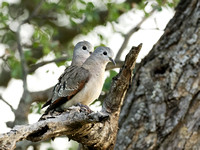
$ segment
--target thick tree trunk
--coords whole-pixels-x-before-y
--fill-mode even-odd
[[[132,85],[127,94],[121,111],[119,123],[119,129],[115,147],[116,150],[133,149],[158,149],[162,150],[185,149],[200,149],[200,0],[182,0],[176,8],[176,14],[166,27],[164,34],[146,58],[141,63],[134,76]]]

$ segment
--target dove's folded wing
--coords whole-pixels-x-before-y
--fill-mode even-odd
[[[53,94],[52,98],[48,101],[47,102],[43,107],[50,105],[47,109],[46,112],[47,112],[63,104],[69,100],[79,92],[85,85],[88,82],[90,75],[89,71],[81,67],[71,66],[66,69],[64,73],[60,76],[59,81],[54,88]]]

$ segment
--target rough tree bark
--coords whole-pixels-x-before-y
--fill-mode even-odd
[[[118,128],[118,120],[121,106],[130,83],[132,78],[132,73],[135,66],[136,59],[141,48],[141,44],[137,47],[133,47],[129,53],[126,58],[123,66],[117,76],[113,78],[110,91],[105,100],[103,106],[102,111],[97,113],[91,112],[79,107],[72,108],[72,110],[67,111],[60,115],[56,115],[55,118],[49,118],[43,121],[38,122],[30,125],[22,125],[17,126],[7,133],[0,135],[0,149],[11,150],[15,148],[17,142],[26,139],[34,142],[44,140],[49,138],[63,135],[67,135],[71,139],[75,140],[82,144],[83,144],[83,149],[101,149],[106,150],[113,149],[116,140],[116,136]]]
[[[119,129],[115,147],[116,150],[143,149],[148,150],[152,149],[167,150],[183,149],[188,150],[195,150],[200,149],[200,0],[182,0],[177,7],[175,15],[172,20],[168,23],[164,34],[148,55],[141,63],[135,72],[132,85],[127,93],[121,112],[119,122]]]

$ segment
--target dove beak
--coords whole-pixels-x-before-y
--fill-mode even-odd
[[[110,57],[109,56],[109,60],[116,66],[116,64],[114,60]]]
[[[92,53],[93,52],[89,52],[90,56]]]

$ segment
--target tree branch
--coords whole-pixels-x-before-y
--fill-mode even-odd
[[[17,30],[17,41],[18,51],[20,55],[20,59],[21,63],[22,73],[23,83],[24,93],[28,92],[27,83],[27,79],[28,69],[25,58],[24,53],[22,49],[21,42],[20,34],[21,26],[21,25],[24,23],[20,24]]]
[[[27,83],[28,68],[27,65],[24,55],[23,49],[21,44],[21,40],[20,33],[21,27],[24,23],[29,22],[32,17],[38,13],[44,0],[42,0],[37,6],[33,12],[28,18],[23,21],[22,22],[19,26],[16,33],[17,37],[17,44],[18,50],[20,57],[22,71],[23,87],[24,89],[22,97],[20,100],[18,107],[15,112],[15,119],[13,123],[9,125],[23,124],[27,123],[27,119],[29,111],[29,108],[32,102],[30,94],[28,90]]]
[[[142,47],[142,44],[141,44],[137,46],[139,47],[132,47],[131,51],[129,53],[126,57],[125,59],[125,63],[121,69],[119,74],[115,77],[114,78],[110,91],[104,102],[103,108],[104,108],[106,112],[113,113],[116,111],[119,111],[123,102],[124,97],[126,93],[126,90],[124,89],[128,89],[129,83],[131,82],[132,78],[133,69],[135,68],[136,60],[139,53]],[[123,91],[125,92],[120,92]],[[115,93],[114,95],[112,94]]]
[[[47,101],[47,100],[51,95],[52,91],[54,87],[54,86],[51,87],[45,90],[41,91],[34,92],[30,92],[31,98],[32,98],[32,102],[43,102]]]
[[[133,47],[127,56],[124,64],[119,74],[113,79],[111,87],[110,94],[106,97],[104,106],[101,112],[94,113],[94,112],[91,113],[85,109],[80,107],[74,106],[74,107],[59,115],[54,114],[54,117],[49,118],[43,121],[38,122],[30,125],[26,125],[16,126],[14,129],[7,133],[0,135],[0,149],[9,150],[14,149],[17,142],[25,139],[33,141],[39,141],[62,135],[67,135],[71,139],[75,140],[83,144],[87,147],[95,149],[113,149],[115,141],[118,128],[118,124],[119,110],[120,105],[123,101],[124,97],[130,83],[135,62],[137,55],[141,48],[141,44],[137,47]],[[113,106],[113,109],[109,108]],[[116,109],[118,111],[112,111]],[[110,102],[113,101],[113,103]]]
[[[144,18],[133,28],[126,34],[124,36],[124,41],[119,50],[116,56],[115,60],[120,60],[120,58],[124,50],[127,46],[130,39],[133,33],[137,32],[140,28],[140,27],[147,19],[148,18],[153,15],[154,11],[155,13],[156,8],[154,8],[149,14],[148,16],[144,16]]]
[[[114,63],[108,63],[107,67],[106,65],[106,70],[116,69],[117,68],[121,68],[123,66],[124,62],[125,61],[115,61],[116,63],[116,65],[112,64]]]
[[[32,13],[29,18],[30,19],[33,17],[37,16],[40,10],[42,5],[45,1],[46,0],[41,0],[36,7]]]
[[[24,23],[28,22],[30,19],[38,14],[41,7],[44,1],[45,0],[41,0],[40,2],[29,17],[22,22],[18,27],[16,34],[17,34],[17,43],[18,51],[20,55],[21,66],[22,70],[23,85],[24,91],[23,96],[25,101],[30,102],[31,100],[30,96],[28,96],[29,94],[27,93],[29,93],[27,85],[27,81],[28,69],[24,54],[21,43],[20,33],[21,27]]]
[[[71,127],[76,125],[76,126],[80,128],[86,124],[93,122],[98,122],[100,117],[101,117],[100,113],[93,113],[89,114],[89,113],[85,111],[81,111],[81,107],[75,107],[70,111],[66,112],[54,118],[49,119],[42,121],[29,125],[25,125],[15,126],[10,132],[6,133],[0,135],[0,149],[8,150],[12,150],[15,148],[17,141],[21,141],[26,139],[34,142],[43,140],[51,138],[57,136],[65,135],[69,135],[73,133],[74,132],[70,130],[73,128]]]
[[[27,71],[30,73],[34,72],[35,70],[47,64],[54,62],[57,63],[55,62],[59,62],[66,61],[68,58],[68,56],[66,56],[64,57],[56,58],[56,59],[48,61],[44,61],[30,66],[30,69]],[[121,68],[123,65],[124,61],[116,61],[116,65],[112,64],[114,63],[110,63],[106,66],[106,70],[109,70],[117,68]]]
[[[38,68],[50,63],[55,62],[55,63],[58,62],[66,61],[69,57],[67,56],[63,57],[57,58],[56,59],[48,61],[44,61],[30,66],[30,69],[27,71],[30,73],[34,72],[37,68],[38,70]]]
[[[15,113],[15,110],[12,106],[12,105],[7,102],[2,96],[3,95],[0,95],[0,99],[9,106],[13,113],[14,111]]]

